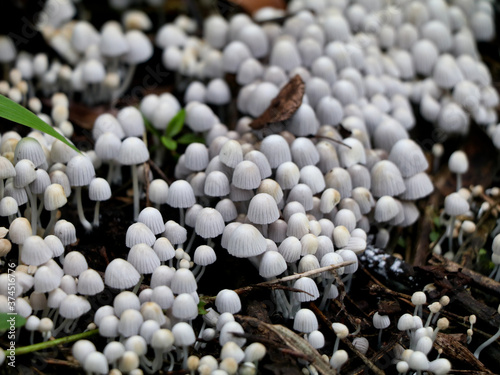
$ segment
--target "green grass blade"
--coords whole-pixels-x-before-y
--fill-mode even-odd
[[[78,152],[81,153],[75,146],[59,133],[51,126],[46,123],[33,113],[24,107],[2,95],[0,95],[0,117],[1,117],[20,124],[45,133],[63,142]]]

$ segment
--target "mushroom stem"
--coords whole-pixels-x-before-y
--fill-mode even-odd
[[[29,186],[25,186],[25,190],[28,196],[30,204],[31,220],[32,233],[34,236],[37,232],[38,217],[37,214],[38,214],[36,201],[36,197],[33,195]]]
[[[57,217],[57,209],[50,211],[50,219],[48,224],[43,234],[43,237],[45,237],[50,234],[55,224]]]
[[[135,65],[130,65],[125,76],[123,81],[120,87],[113,92],[112,97],[112,101],[118,100],[124,93],[130,85],[136,69],[136,65],[134,64]]]
[[[184,227],[185,221],[184,208],[180,207],[179,210],[179,222],[180,226]]]
[[[92,225],[87,220],[85,217],[83,209],[81,194],[81,186],[77,186],[75,190],[75,192],[77,203],[77,210],[79,219],[82,225],[86,230],[87,231],[91,231],[92,229]]]
[[[481,351],[486,347],[497,340],[500,336],[500,327],[499,329],[495,335],[494,335],[489,339],[479,346],[474,353],[474,355],[478,360]]]
[[[456,176],[456,191],[458,192],[462,186],[462,175],[459,173],[457,173]]]
[[[379,328],[378,341],[378,348],[381,348],[382,340],[382,331],[384,330],[380,329]]]
[[[144,276],[142,273],[138,282],[135,286],[132,292],[136,295],[141,285],[144,278]]]
[[[318,309],[323,310],[326,304],[327,300],[327,296],[330,290],[333,283],[334,278],[329,278],[331,279],[328,279],[326,286],[325,286],[321,302]]]
[[[132,178],[134,199],[134,221],[137,221],[139,212],[139,187],[138,178],[137,165],[133,164],[134,165],[131,165]]]
[[[100,205],[100,201],[97,201],[95,205],[94,211],[94,215],[93,224],[95,227],[99,227],[99,215]]]

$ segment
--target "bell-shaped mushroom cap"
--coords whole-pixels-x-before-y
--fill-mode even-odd
[[[145,128],[144,120],[143,120],[141,112],[136,107],[132,106],[126,106],[119,110],[116,117],[122,128],[124,132],[126,137],[133,137],[131,136],[140,137],[143,135]]]
[[[183,322],[179,322],[174,325],[172,329],[172,333],[175,339],[175,344],[180,347],[184,346],[188,346],[192,345],[196,341],[196,337],[194,333],[193,328],[187,323]]]
[[[165,228],[163,218],[159,210],[153,207],[145,207],[139,214],[138,218],[138,222],[144,223],[155,235],[164,232]]]
[[[135,267],[140,274],[152,274],[157,267],[160,266],[160,260],[153,249],[149,246],[143,243],[138,243],[131,247],[128,254],[127,261]]]
[[[17,54],[17,50],[13,41],[9,36],[5,35],[1,35],[0,38],[0,62],[5,63],[11,62],[15,59]]]
[[[67,203],[67,201],[62,185],[55,183],[57,184],[51,184],[47,186],[44,192],[44,205],[47,210],[51,211],[59,208],[63,206]]]
[[[45,263],[53,257],[52,251],[40,236],[35,235],[31,235],[23,240],[23,248],[21,254],[21,261],[28,265],[34,266],[38,266]],[[12,237],[12,228],[10,231]]]
[[[227,249],[230,254],[237,257],[244,258],[258,255],[266,251],[267,245],[265,239],[256,227],[250,224],[245,223],[238,226],[231,234],[227,245]]]
[[[280,214],[277,204],[274,198],[270,195],[266,193],[259,193],[254,196],[250,201],[248,209],[247,217],[252,223],[259,224],[269,224],[275,221],[279,218]]]
[[[196,248],[196,249],[193,255],[193,259],[194,263],[202,266],[206,266],[214,263],[217,259],[216,254],[213,248],[209,246],[205,245],[201,245]]]
[[[371,170],[372,194],[376,197],[380,197],[384,195],[395,196],[405,192],[405,185],[401,173],[396,165],[390,161],[386,160],[381,160],[374,165]]]
[[[73,294],[69,294],[63,299],[59,308],[59,312],[62,317],[68,319],[75,319],[81,316],[87,312],[91,309],[91,305],[84,297],[75,295]]]
[[[394,144],[390,151],[388,160],[392,161],[399,169],[403,177],[407,178],[424,171],[428,168],[428,162],[420,146],[414,141],[410,139],[401,139]]]
[[[190,207],[196,203],[196,199],[192,188],[188,181],[182,180],[176,180],[170,185],[168,194],[167,199],[167,204],[175,208],[186,208]]]
[[[130,288],[136,285],[139,281],[140,275],[133,265],[125,260],[120,258],[116,258],[110,262],[106,268],[105,273],[105,284],[110,287],[121,290]]]
[[[283,256],[279,252],[275,251],[266,251],[263,255],[260,260],[259,271],[259,275],[265,278],[270,278],[275,277],[279,275],[284,272],[287,268],[287,264]]]
[[[141,222],[136,222],[128,227],[126,234],[126,246],[130,248],[136,244],[140,243],[144,243],[152,247],[156,239],[155,235],[152,231],[147,225]]]
[[[96,295],[104,290],[104,284],[102,279],[98,272],[92,269],[87,269],[80,274],[78,279],[77,290],[79,294],[86,295]]]
[[[149,158],[149,152],[146,146],[142,140],[136,137],[129,137],[123,140],[117,160],[123,165],[129,165],[140,164],[146,162]]]
[[[303,308],[296,312],[293,325],[293,329],[300,332],[308,333],[318,329],[318,322],[315,314],[311,310],[306,308]]]
[[[176,270],[171,282],[170,288],[174,294],[189,293],[195,292],[197,289],[197,284],[194,276],[191,270],[185,268],[181,268]]]
[[[469,205],[467,201],[458,193],[452,193],[445,197],[444,206],[445,211],[448,215],[453,216],[461,215],[466,213],[469,209]]]
[[[88,269],[88,264],[83,254],[78,251],[70,251],[65,257],[63,268],[65,274],[70,275],[74,277],[78,277],[82,272]]]
[[[78,154],[71,158],[66,167],[66,174],[70,182],[71,186],[86,186],[90,184],[95,175],[95,170],[91,160],[88,156]]]
[[[38,167],[47,161],[45,154],[38,140],[32,137],[23,137],[17,142],[16,147],[14,151],[14,166],[19,161],[23,159],[27,159],[31,161],[37,167]]]
[[[190,320],[196,318],[198,314],[198,310],[196,301],[194,300],[193,296],[187,293],[180,293],[174,300],[171,308],[172,310],[172,315],[176,318],[180,320]]]
[[[122,55],[128,52],[129,48],[125,36],[122,31],[121,26],[118,22],[114,21],[107,21],[103,26],[101,30],[101,36],[99,44],[99,49],[102,55],[108,57],[117,57]]]
[[[128,50],[124,56],[123,55],[123,60],[129,64],[134,65],[147,61],[153,54],[153,46],[151,42],[147,36],[141,31],[137,30],[131,30],[125,33],[125,38],[128,46]]]
[[[225,226],[224,220],[220,212],[213,208],[205,207],[199,213],[196,220],[195,227],[195,233],[204,238],[214,238],[223,233]]]
[[[224,289],[219,291],[217,295],[215,300],[215,304],[217,311],[221,314],[227,312],[234,314],[241,310],[241,303],[240,299],[238,295],[235,291],[228,289]]]

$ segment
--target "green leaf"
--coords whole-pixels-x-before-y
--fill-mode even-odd
[[[440,236],[439,232],[433,231],[429,234],[429,238],[431,242],[434,242],[438,240]]]
[[[45,133],[65,143],[79,153],[81,152],[70,142],[53,128],[42,120],[36,115],[34,113],[3,95],[0,95],[0,117],[1,117],[20,124]]]
[[[7,313],[0,313],[0,331],[9,331],[9,330],[12,326],[12,324],[15,328],[19,328],[25,325],[26,321],[27,320],[23,317],[17,314],[13,314],[11,315]]]
[[[160,138],[163,145],[168,149],[172,151],[176,150],[177,146],[177,142],[174,140],[165,136],[161,136],[161,138]]]
[[[181,109],[170,121],[165,131],[164,135],[168,137],[172,138],[179,133],[182,129],[184,125],[185,117],[185,110]]]
[[[204,143],[204,138],[193,133],[187,133],[185,134],[184,134],[177,139],[177,142],[180,144],[185,144],[183,145],[194,143]]]
[[[198,304],[198,313],[199,315],[203,315],[207,314],[207,312],[204,307],[207,303],[207,302],[200,300]]]

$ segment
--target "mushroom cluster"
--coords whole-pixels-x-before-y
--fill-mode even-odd
[[[118,100],[128,89],[137,65],[148,61],[157,47],[165,68],[176,76],[174,92],[146,94],[135,107],[131,105],[96,116],[91,133],[94,148],[79,153],[53,137],[34,130],[24,137],[12,130],[0,134],[0,215],[8,228],[0,230],[0,257],[8,257],[12,248],[19,250],[16,272],[16,313],[26,318],[32,344],[39,331],[41,340],[77,332],[80,317],[91,315],[93,326],[108,343],[99,350],[91,340],[79,340],[72,347],[73,356],[88,373],[154,373],[181,369],[200,374],[255,374],[267,350],[263,344],[247,342],[245,331],[236,314],[245,309],[237,290],[222,289],[212,298],[197,294],[207,268],[229,254],[242,268],[251,267],[267,284],[281,283],[269,293],[276,310],[307,346],[324,354],[327,365],[338,372],[349,359],[347,351],[339,348],[345,339],[363,355],[369,348],[368,339],[339,321],[330,325],[335,338],[332,351],[313,311],[305,306],[313,302],[319,311],[328,312],[331,302],[350,291],[362,255],[368,246],[386,249],[395,232],[415,224],[421,214],[416,202],[434,192],[429,154],[409,133],[423,121],[431,122],[440,136],[432,140],[435,163],[440,149],[447,138],[467,136],[472,121],[482,126],[500,149],[500,125],[496,125],[499,97],[475,44],[494,38],[493,6],[490,2],[461,0],[394,1],[356,0],[289,1],[286,10],[263,8],[251,16],[240,12],[228,19],[216,13],[206,17],[199,37],[194,20],[183,15],[158,27],[152,43],[145,33],[153,24],[141,11],[126,11],[121,22],[107,21],[99,31],[89,22],[73,20],[77,10],[72,2],[59,0],[56,13],[53,2],[47,0],[38,30],[66,63],[16,50],[8,35],[0,39],[1,60],[9,65],[0,92],[28,108],[69,139],[75,131],[69,119],[69,101],[79,99],[88,106]],[[429,313],[423,311],[427,296],[419,291],[413,295],[414,314],[401,315],[396,327],[408,335],[396,347],[397,370],[447,374],[452,366],[446,358],[428,359],[439,331],[449,328],[447,318],[436,319],[449,300],[443,298],[428,305]],[[456,176],[456,191],[446,196],[440,220],[446,232],[432,244],[433,252],[454,260],[461,255],[458,249],[489,207],[476,205],[475,196],[499,197],[498,191],[462,187],[462,175],[468,171],[467,154],[457,150],[449,157],[448,170]],[[65,248],[100,226],[100,209],[122,183],[124,174],[132,179],[133,210],[120,254],[102,270],[91,269],[83,253]],[[205,141],[190,143],[178,158],[169,183],[146,166],[168,167],[165,150],[155,137],[155,149],[149,147],[148,127],[161,134],[183,108],[187,129]],[[288,117],[256,129],[254,124],[279,97],[293,79],[304,90]],[[380,348],[391,318],[377,311],[372,316]],[[499,279],[498,235],[493,244],[491,278]],[[220,357],[200,354],[206,345],[218,342]],[[72,223],[64,218],[68,206],[76,209],[79,223]],[[51,99],[51,114],[45,114],[37,94]],[[0,311],[6,311],[8,290],[1,284]],[[109,1],[117,9],[127,9],[129,1]],[[97,295],[112,294],[111,302],[100,305]],[[317,372],[314,363],[300,362],[311,374]],[[87,191],[92,207],[84,207],[82,192]],[[93,211],[93,219],[88,221],[84,212]],[[199,309],[209,300],[208,306],[202,315]]]

